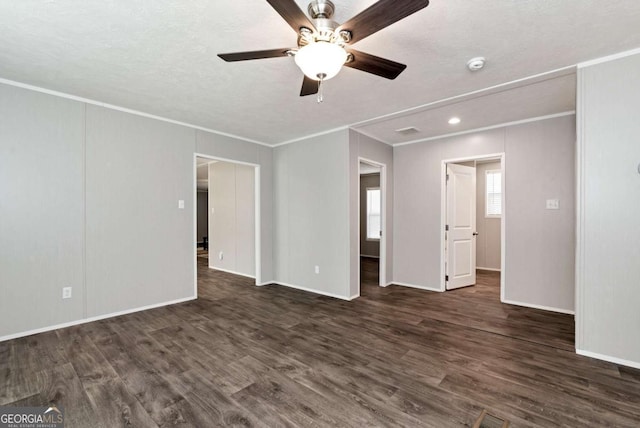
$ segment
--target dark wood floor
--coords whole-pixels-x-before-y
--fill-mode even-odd
[[[65,406],[68,427],[243,426],[471,426],[483,409],[511,421],[512,426],[640,427],[640,372],[573,354],[573,317],[500,304],[497,275],[480,273],[477,286],[440,294],[394,286],[380,288],[365,274],[361,299],[347,302],[277,286],[256,287],[247,279],[207,269],[205,258],[199,258],[199,300],[0,343],[0,405],[43,405],[50,402]]]

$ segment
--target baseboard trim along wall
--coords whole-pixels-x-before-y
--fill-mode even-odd
[[[476,270],[492,271],[496,272],[500,272],[501,270],[501,269],[481,267],[476,267]]]
[[[575,315],[575,311],[571,310],[541,305],[533,304],[509,300],[505,299],[506,300],[502,300],[502,303],[531,308],[536,309],[571,315]]]
[[[223,272],[241,276],[253,279],[255,279],[255,276],[250,275],[246,274],[231,270],[219,268],[217,267],[209,266],[209,268],[214,270],[221,271]]]
[[[418,285],[400,282],[394,281],[387,285],[389,285],[393,284],[394,285],[402,286],[406,287],[419,289],[436,292],[442,292],[444,291],[438,288],[433,288],[425,286]]]
[[[583,350],[576,349],[576,353],[579,355],[609,362],[630,367],[637,369],[640,369],[640,362],[636,362],[622,359],[615,357]]]
[[[274,281],[269,284],[273,284],[295,289],[316,294],[336,298],[341,300],[350,301],[359,296],[351,297],[344,296],[328,292],[321,291],[312,289],[305,287],[291,284],[277,281]]]
[[[97,321],[101,320],[125,315],[157,308],[186,302],[196,300],[198,296],[184,298],[175,300],[156,304],[148,305],[140,307],[121,311],[78,320],[31,330],[0,337],[0,342],[15,339],[32,335],[69,327]]]

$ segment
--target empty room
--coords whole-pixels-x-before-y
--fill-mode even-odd
[[[83,1],[0,1],[0,427],[324,426],[329,427],[640,427],[640,107],[640,5],[637,1],[553,0],[524,1],[400,0]]]

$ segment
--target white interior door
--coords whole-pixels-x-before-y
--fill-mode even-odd
[[[447,168],[446,199],[446,223],[448,230],[446,230],[445,251],[446,269],[446,290],[475,285],[476,279],[476,168],[448,163]]]

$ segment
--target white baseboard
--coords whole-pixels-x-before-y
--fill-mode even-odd
[[[256,286],[264,286],[269,285],[274,283],[271,281],[267,281],[269,282],[256,283]]]
[[[134,308],[107,314],[97,316],[78,320],[54,325],[0,337],[0,342],[50,331],[73,326],[101,320],[116,317],[133,313],[157,308],[185,302],[197,299],[197,296],[188,297],[171,301]]]
[[[576,354],[580,355],[601,360],[613,363],[630,367],[637,369],[640,369],[640,362],[636,362],[618,358],[606,355],[578,349],[576,349]]]
[[[353,300],[360,297],[360,293],[358,293],[354,295],[349,298],[349,301]]]
[[[499,272],[502,270],[500,269],[492,268],[480,267],[476,267],[476,270],[481,270],[490,271]]]
[[[328,292],[313,289],[306,287],[296,285],[278,281],[274,281],[270,284],[276,284],[282,286],[291,288],[303,291],[321,295],[336,298],[342,300],[349,301],[359,296],[351,297],[344,296]]]
[[[387,287],[393,284],[396,284],[392,281],[388,282],[385,284],[381,286],[383,287]]]
[[[250,275],[231,270],[219,268],[220,267],[209,266],[209,268],[215,270],[224,272],[249,278],[255,279],[255,276]]]
[[[412,284],[394,281],[391,284],[407,287],[419,289],[436,292],[443,292],[443,290],[429,287],[425,286]]]
[[[506,300],[502,300],[502,303],[531,308],[560,313],[572,315],[575,315],[575,311],[566,309],[559,308],[540,305],[521,302],[509,300],[505,299]]]

